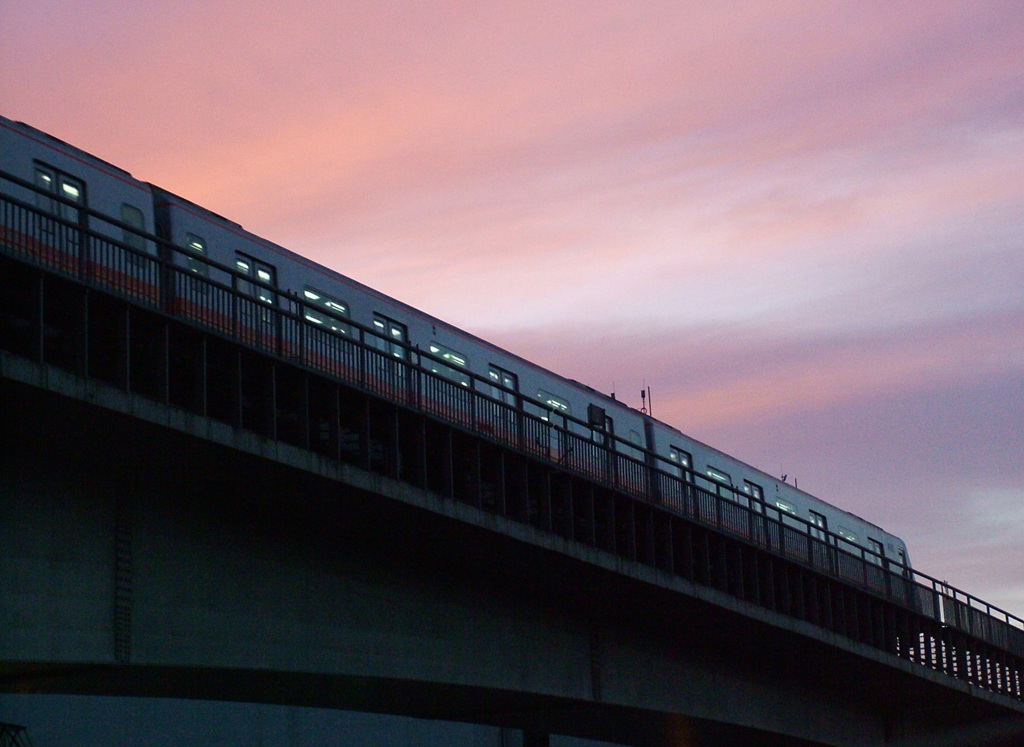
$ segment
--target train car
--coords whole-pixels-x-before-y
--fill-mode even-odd
[[[657,454],[663,470],[679,476],[689,475],[685,480],[703,488],[705,493],[719,496],[740,507],[731,518],[734,522],[747,523],[750,513],[767,515],[780,526],[793,528],[851,554],[863,554],[868,561],[880,567],[889,567],[892,563],[909,569],[910,557],[904,541],[874,524],[824,501],[779,478],[766,473],[688,436],[666,424],[655,422],[653,426],[654,438],[651,448]]]
[[[132,177],[130,173],[24,124],[0,117],[0,151],[3,155],[2,169],[17,179],[5,179],[4,190],[8,195],[40,209],[31,221],[19,223],[4,219],[3,228],[8,243],[50,265],[75,274],[95,277],[119,286],[134,295],[154,301],[159,297],[159,271],[155,261],[156,243],[145,236],[154,226],[152,191],[148,185]]]
[[[568,471],[598,480],[681,513],[842,573],[840,557],[858,557],[878,566],[910,568],[906,543],[879,527],[707,445],[610,396],[563,377],[251,233],[238,224],[22,124],[0,119],[1,169],[14,177],[4,182],[5,194],[37,208],[38,219],[23,225],[0,219],[6,241],[45,262],[160,304],[162,309],[254,346],[345,379],[396,401],[406,401],[449,421],[564,465]]]
[[[380,352],[374,388],[398,397],[406,383],[399,377],[413,354],[422,368],[436,375],[422,404],[443,416],[498,435],[511,435],[511,410],[469,420],[470,402],[458,392],[490,388],[492,398],[533,416],[535,439],[542,453],[578,472],[608,478],[632,492],[646,492],[649,486],[643,472],[654,466],[700,486],[709,495],[726,498],[742,510],[731,520],[742,525],[751,510],[852,551],[863,546],[880,565],[890,561],[906,566],[910,560],[904,543],[880,528],[696,440],[604,394],[543,369],[448,324],[249,233],[227,220],[165,193],[158,214],[167,213],[168,238],[187,248],[201,241],[207,257],[252,278],[250,292],[264,304],[279,305],[290,298],[301,309],[302,318],[323,328],[325,333],[306,346],[308,361],[321,368],[355,370],[355,363],[345,364],[356,352],[331,343],[341,335],[370,344]],[[609,470],[606,454],[609,446],[617,452],[613,470]],[[290,347],[298,344],[297,336],[278,331]],[[390,358],[404,364],[389,370]],[[645,453],[661,456],[652,461]]]

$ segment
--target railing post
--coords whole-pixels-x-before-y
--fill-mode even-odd
[[[242,337],[242,330],[240,316],[239,298],[237,292],[237,283],[232,277],[231,310],[231,314],[232,334],[237,338]]]
[[[298,319],[297,350],[298,360],[305,365],[309,356],[307,350],[308,343],[309,325],[305,318],[301,302],[297,300],[292,300],[295,307],[295,314]]]
[[[415,405],[417,409],[422,411],[424,409],[423,386],[424,377],[422,359],[418,345],[415,350],[416,360],[416,364],[413,370],[415,378]]]
[[[365,330],[359,328],[358,365],[359,370],[358,375],[358,381],[363,388],[368,387],[367,358],[367,351],[365,339]]]
[[[478,396],[474,386],[474,379],[471,377],[469,381],[470,385],[466,389],[470,398],[471,421],[472,427],[479,428],[480,423],[479,416]]]

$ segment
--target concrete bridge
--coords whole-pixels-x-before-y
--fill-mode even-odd
[[[0,721],[15,721],[3,709],[56,716],[72,695],[165,698],[317,708],[478,726],[474,743],[544,745],[568,737],[626,744],[994,744],[1022,737],[1021,657],[990,628],[984,636],[860,589],[737,538],[637,503],[431,416],[303,370],[155,311],[6,259],[0,287],[8,303],[0,366],[0,670]],[[238,404],[231,417],[181,405],[183,382],[203,371],[174,369],[168,356],[152,361],[154,338],[166,349],[189,336],[237,362]],[[46,310],[12,305],[27,282],[91,312],[46,330]],[[330,445],[317,449],[309,413],[314,396],[334,403]],[[602,500],[618,511],[611,551],[595,539]],[[361,413],[362,440],[348,460],[341,420],[351,410]],[[244,391],[248,378],[270,371],[271,396],[253,404],[263,384]],[[90,362],[97,349],[116,352],[114,371]],[[437,479],[415,477],[439,460],[449,465]],[[55,708],[31,710],[41,697],[63,698]],[[303,426],[287,435],[292,412],[306,413]],[[305,392],[302,408],[279,400],[294,391]],[[514,509],[541,496],[545,506]],[[671,563],[658,547],[668,535]],[[63,347],[46,339],[63,333]]]

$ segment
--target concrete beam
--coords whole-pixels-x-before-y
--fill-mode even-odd
[[[0,663],[5,689],[192,697],[334,707],[495,724],[630,743],[672,743],[673,734],[716,740],[724,734],[825,744],[886,744],[898,738],[971,727],[1024,712],[1019,704],[729,597],[382,477],[337,464],[41,366],[0,357],[3,430],[0,445],[0,561]],[[128,614],[128,629],[118,632],[118,611]],[[129,592],[118,597],[118,574]]]

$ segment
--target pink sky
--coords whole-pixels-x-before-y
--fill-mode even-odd
[[[365,2],[194,0],[166,3],[5,0],[0,6],[0,110],[244,224],[246,228],[560,372],[638,405],[641,386],[653,388],[654,415],[773,474],[787,473],[806,489],[904,536],[918,568],[1024,616],[1024,6],[1017,0],[981,3],[745,2]]]

